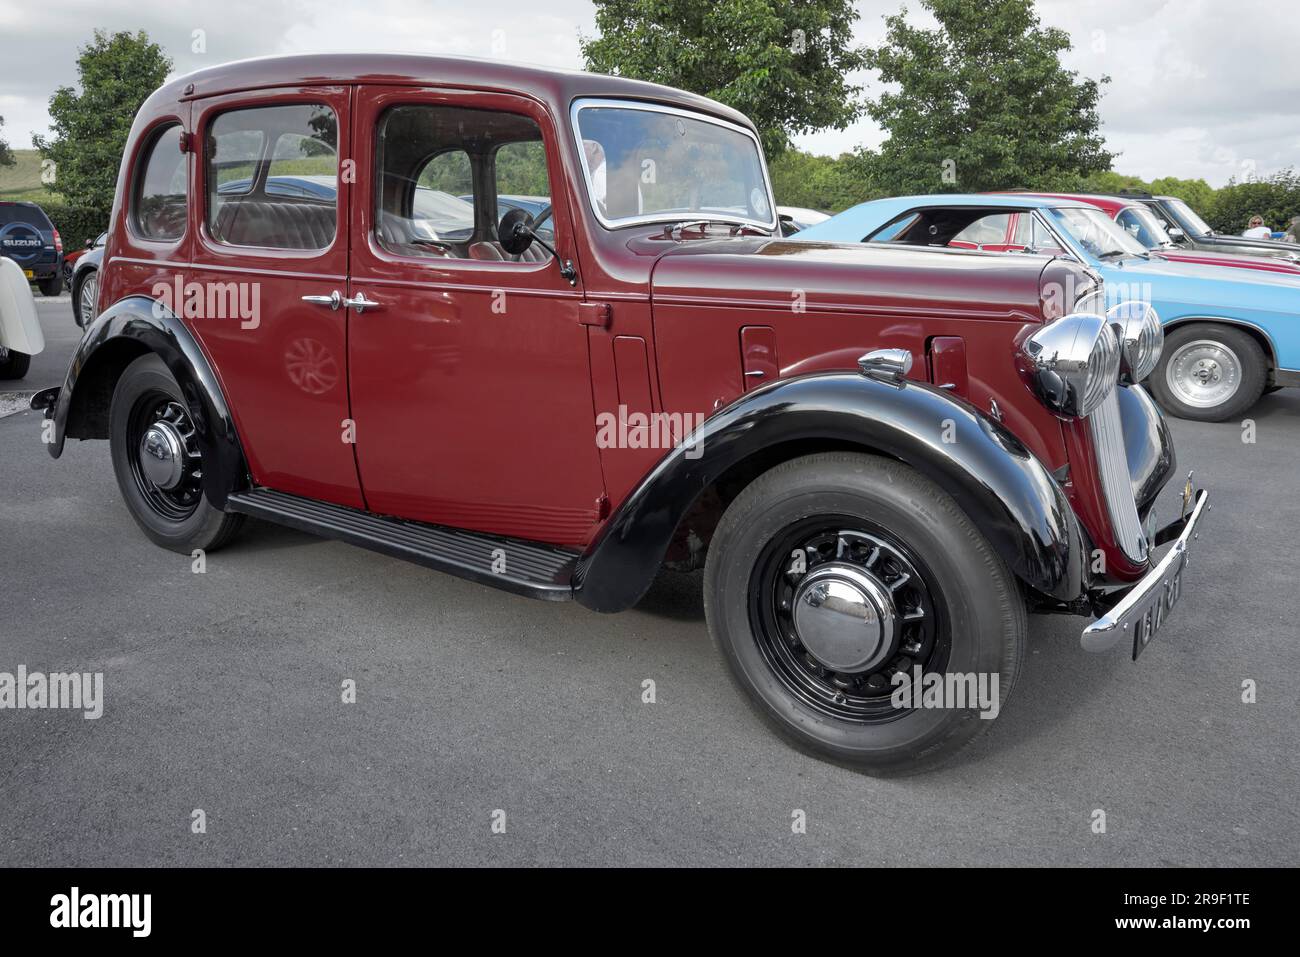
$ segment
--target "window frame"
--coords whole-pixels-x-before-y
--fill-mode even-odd
[[[585,97],[574,100],[569,113],[570,125],[577,149],[578,164],[587,207],[603,228],[610,231],[654,223],[675,223],[683,220],[682,216],[663,212],[609,220],[600,211],[594,195],[594,185],[587,165],[579,118],[582,109],[623,109],[672,115],[713,124],[742,134],[750,139],[755,145],[771,214],[771,221],[764,223],[749,217],[742,217],[725,214],[689,215],[686,219],[706,219],[771,230],[775,236],[779,229],[779,219],[766,158],[760,141],[754,132],[745,127],[709,114],[653,102],[597,97]]]
[[[191,221],[192,185],[193,180],[189,162],[189,151],[178,150],[181,165],[185,170],[184,223],[178,236],[164,238],[148,236],[140,227],[140,200],[149,165],[162,138],[173,128],[178,129],[182,138],[189,134],[181,117],[176,116],[162,117],[138,138],[142,145],[137,152],[134,165],[127,213],[125,220],[128,232],[133,241],[160,247],[174,248],[184,242],[190,230]]]
[[[344,158],[345,119],[330,94],[338,88],[329,87],[315,88],[308,87],[301,90],[291,99],[276,97],[241,96],[228,102],[215,104],[205,114],[202,125],[202,148],[196,150],[202,188],[197,197],[200,215],[199,230],[205,248],[229,255],[255,255],[261,257],[314,259],[328,254],[337,247],[348,231],[350,192],[344,189],[340,168]],[[215,125],[222,117],[238,112],[303,107],[317,106],[330,111],[336,120],[334,149],[336,173],[334,204],[335,221],[333,237],[324,247],[295,247],[236,244],[217,238],[210,229],[211,197],[219,191],[216,184],[211,182],[209,160],[206,154],[206,143]],[[241,197],[250,195],[257,182],[261,166],[265,163],[268,178],[273,157],[267,153],[268,143],[272,155],[284,131],[271,140],[262,129],[261,155],[251,178],[249,191],[231,195]]]

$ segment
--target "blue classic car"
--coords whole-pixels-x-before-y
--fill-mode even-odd
[[[1242,415],[1266,389],[1300,385],[1300,280],[1284,274],[1171,261],[1145,249],[1101,210],[1084,202],[1019,195],[952,194],[892,198],[861,204],[796,234],[795,241],[862,242],[931,247],[955,247],[1007,254],[1040,254],[1069,258],[1088,266],[1105,280],[1108,304],[1134,300],[1151,305],[1160,316],[1166,335],[1161,359],[1146,384],[1163,407],[1178,417],[1220,422]]]

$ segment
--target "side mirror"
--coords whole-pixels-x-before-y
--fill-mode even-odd
[[[90,249],[95,247],[97,237],[93,237],[85,241],[84,248]]]
[[[518,256],[528,249],[535,241],[549,252],[554,260],[558,263],[561,276],[572,286],[576,286],[577,276],[576,270],[571,261],[561,260],[556,250],[534,232],[532,216],[521,208],[515,208],[502,217],[498,227],[498,239],[503,251],[512,256]]]
[[[535,237],[532,227],[532,218],[528,212],[521,208],[513,208],[501,220],[499,226],[499,239],[502,249],[510,255],[520,255],[528,249]]]
[[[1167,231],[1171,238],[1175,240],[1180,240],[1185,238],[1185,233],[1180,227],[1170,227]]]

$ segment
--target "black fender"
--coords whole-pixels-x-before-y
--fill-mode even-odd
[[[116,380],[125,364],[148,352],[159,355],[178,384],[196,431],[196,440],[204,457],[203,493],[216,508],[223,508],[228,492],[248,486],[247,469],[231,412],[209,361],[193,335],[176,316],[161,303],[141,295],[124,298],[102,313],[85,331],[57,396],[37,397],[55,425],[48,451],[56,459],[62,454],[65,438],[108,438],[108,408]]]
[[[711,417],[691,436],[669,452],[628,497],[578,563],[574,575],[575,598],[586,607],[603,612],[619,611],[636,603],[652,583],[678,523],[702,491],[735,465],[762,451],[784,443],[818,441],[837,447],[853,445],[898,459],[930,478],[951,495],[1014,573],[1026,584],[1065,603],[1080,597],[1085,588],[1086,554],[1079,526],[1066,497],[1046,467],[1008,430],[952,394],[922,382],[885,382],[856,373],[817,374],[776,382],[747,394]]]

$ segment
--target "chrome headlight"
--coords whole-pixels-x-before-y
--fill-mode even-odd
[[[1098,408],[1117,383],[1121,357],[1119,341],[1107,320],[1102,315],[1071,313],[1040,328],[1027,339],[1022,347],[1027,363],[1025,370],[1030,386],[1042,402],[1058,415],[1073,418],[1086,416]]]
[[[1156,311],[1148,304],[1136,301],[1129,301],[1114,306],[1107,313],[1107,318],[1120,342],[1122,357],[1122,370],[1129,381],[1136,383],[1146,378],[1154,369],[1161,355],[1163,344],[1163,329]]]

